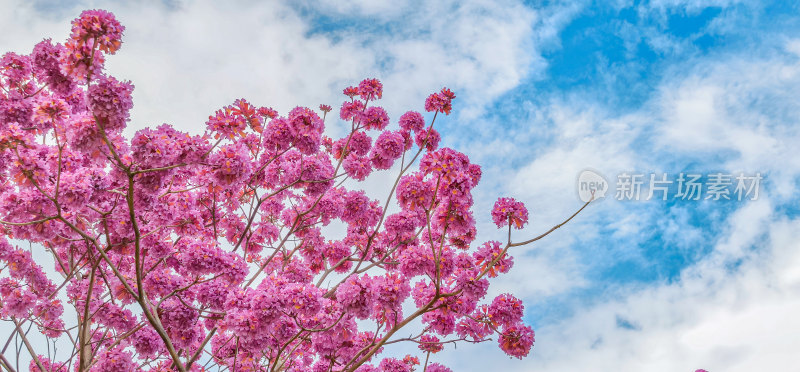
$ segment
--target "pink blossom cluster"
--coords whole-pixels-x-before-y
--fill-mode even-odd
[[[510,225],[517,229],[521,229],[528,221],[528,213],[527,209],[522,202],[517,201],[512,198],[499,198],[496,202],[492,210],[491,214],[493,222],[499,227]]]
[[[72,35],[64,46],[43,40],[30,55],[6,53],[0,61],[0,319],[34,327],[50,339],[68,334],[76,350],[64,361],[33,353],[32,370],[165,371],[200,371],[207,363],[235,371],[269,370],[278,371],[450,371],[434,361],[421,367],[417,356],[379,359],[380,353],[398,341],[414,342],[423,353],[437,353],[451,343],[496,340],[506,354],[520,358],[529,354],[534,342],[533,329],[523,324],[523,303],[508,293],[489,299],[489,279],[511,270],[510,242],[477,244],[472,192],[481,179],[482,170],[463,153],[439,145],[442,138],[421,112],[407,111],[394,123],[378,102],[383,96],[383,84],[375,78],[345,89],[337,124],[345,129],[342,138],[326,137],[324,122],[331,107],[321,104],[319,112],[299,106],[284,114],[240,99],[210,115],[203,135],[189,135],[166,124],[137,131],[130,140],[121,134],[131,114],[133,85],[103,73],[104,54],[113,54],[120,47],[123,28],[109,11],[85,11],[73,22]],[[492,212],[493,221],[521,228],[528,220],[523,204],[503,197]],[[375,172],[389,170],[394,182],[387,182],[388,199],[377,200],[352,187]],[[450,114],[455,95],[446,88],[426,99],[425,110]],[[51,259],[57,276],[49,275],[28,251],[13,247],[9,241],[27,241]],[[424,331],[403,341],[399,331],[415,320],[422,321]],[[322,233],[337,225],[343,234],[333,239]],[[65,313],[78,324],[66,328]]]
[[[104,10],[85,10],[72,23],[72,33],[65,45],[66,49],[61,55],[61,61],[62,71],[78,80],[89,79],[100,72],[104,66],[105,58],[103,53],[114,54],[121,46],[121,38],[125,28],[116,19],[112,13]]]
[[[455,94],[450,90],[444,87],[440,92],[431,94],[425,101],[425,110],[429,112],[442,112],[449,115],[452,109],[452,101],[455,97]]]
[[[125,124],[129,119],[129,111],[133,106],[131,96],[134,86],[129,82],[120,82],[112,77],[100,76],[95,83],[90,86],[87,93],[87,101],[89,108],[95,117],[101,124],[105,130],[119,130],[124,128]]]
[[[62,332],[64,325],[62,318],[63,308],[60,300],[55,298],[56,287],[45,274],[41,266],[34,262],[30,253],[21,249],[13,248],[4,238],[0,236],[0,263],[5,263],[8,276],[0,277],[0,318],[5,319],[11,318],[30,319],[45,336],[52,337],[58,337]]]

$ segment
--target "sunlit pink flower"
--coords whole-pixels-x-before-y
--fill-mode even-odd
[[[513,325],[504,328],[498,340],[498,343],[501,349],[509,355],[521,359],[529,354],[534,342],[534,332],[531,327],[522,325]]]
[[[448,116],[452,109],[452,101],[455,97],[455,94],[447,88],[443,88],[439,93],[433,93],[426,99],[425,106],[426,111],[431,112],[443,112]]]
[[[383,87],[379,80],[375,79],[365,79],[359,84],[358,89],[359,94],[362,99],[369,101],[371,101],[382,98],[382,89]]]
[[[519,202],[512,198],[499,198],[496,202],[491,213],[493,222],[498,226],[498,228],[508,225],[509,223],[517,229],[521,229],[528,221],[528,213],[527,209],[522,202]]]

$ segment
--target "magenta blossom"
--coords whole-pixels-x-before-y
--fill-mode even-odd
[[[517,229],[521,229],[528,221],[528,213],[527,209],[522,202],[519,202],[512,198],[499,198],[496,202],[491,212],[492,220],[499,228],[510,224]]]
[[[452,91],[445,87],[446,88],[442,88],[441,92],[432,94],[426,99],[425,103],[425,107],[426,111],[431,112],[442,112],[449,116],[452,109],[452,101],[455,97],[455,95]]]

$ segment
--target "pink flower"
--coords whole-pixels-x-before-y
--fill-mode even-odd
[[[275,151],[282,151],[287,149],[290,147],[293,140],[293,136],[288,121],[283,118],[279,117],[273,119],[268,123],[264,132],[264,145],[267,149]]]
[[[91,86],[88,91],[88,105],[96,117],[104,120],[104,126],[107,131],[115,130],[122,130],[129,119],[129,111],[133,106],[131,95],[134,87],[129,81],[121,82],[112,77],[102,76],[98,78],[97,83]]]
[[[34,69],[37,75],[43,79],[54,92],[60,95],[67,95],[74,90],[76,84],[71,78],[62,73],[59,60],[61,55],[67,53],[66,48],[59,44],[53,45],[50,39],[46,39],[36,45],[31,56]]]
[[[259,133],[262,131],[261,123],[262,125],[262,118],[257,115],[257,109],[251,104],[244,99],[238,99],[233,102],[232,108],[232,112],[237,115],[244,117],[247,122],[252,129]]]
[[[343,283],[338,286],[336,293],[336,299],[341,305],[344,311],[352,314],[356,317],[362,319],[369,317],[374,299],[374,295],[372,291],[372,279],[366,274],[359,276],[352,276]]]
[[[363,191],[349,191],[343,198],[343,209],[342,220],[347,223],[359,226],[371,226],[375,225],[383,212],[377,201],[369,199]]]
[[[229,106],[216,111],[214,115],[211,115],[206,123],[208,130],[216,134],[216,138],[222,137],[231,139],[237,136],[244,136],[244,131],[247,127],[247,121],[245,117],[236,113],[233,106]]]
[[[296,107],[290,111],[288,118],[292,132],[297,137],[309,131],[322,132],[324,125],[320,117],[312,110],[306,107]]]
[[[425,121],[423,117],[420,113],[413,111],[408,111],[401,116],[399,120],[399,124],[402,130],[411,131],[417,132],[423,129],[425,125]]]
[[[260,107],[257,111],[259,115],[261,115],[267,118],[272,119],[276,118],[278,115],[277,111],[271,108],[267,107]]]
[[[385,276],[379,276],[373,279],[372,284],[372,291],[375,298],[375,302],[376,308],[391,311],[400,311],[400,307],[405,299],[410,295],[410,287],[406,277],[397,273],[390,273]]]
[[[394,162],[394,159],[387,158],[373,151],[370,156],[370,160],[372,164],[375,169],[384,170],[390,169]]]
[[[117,347],[108,351],[107,351],[101,355],[96,366],[91,370],[101,372],[133,372],[138,370],[138,366],[133,362],[130,353],[123,351],[123,347]]]
[[[382,157],[393,160],[398,158],[404,153],[404,139],[398,132],[385,131],[381,133],[376,141],[374,151]]]
[[[33,307],[37,299],[36,295],[31,292],[26,291],[22,288],[17,288],[17,289],[3,293],[2,308],[0,308],[0,315],[6,316],[14,316],[19,318],[23,318],[27,317],[29,309]]]
[[[69,40],[65,45],[66,51],[60,55],[60,62],[62,73],[71,79],[85,83],[87,78],[94,76],[100,75],[104,66],[105,58],[101,51],[91,49],[91,45],[74,40]]]
[[[103,52],[113,54],[121,47],[121,39],[124,28],[115,18],[112,13],[102,10],[86,10],[72,22],[72,32],[71,37],[66,44],[66,52],[61,55],[61,60],[65,74],[82,81],[91,76],[98,76],[104,64]]]
[[[456,281],[462,290],[465,296],[478,300],[482,298],[486,295],[489,285],[487,278],[481,278],[480,280],[476,280],[477,274],[477,270],[474,260],[467,260],[470,266],[465,269],[456,271]]]
[[[352,120],[357,123],[360,122],[363,112],[365,107],[363,102],[359,100],[353,101],[347,101],[342,104],[340,111],[340,118],[343,120],[348,121]]]
[[[318,149],[322,138],[321,133],[324,125],[321,119],[314,111],[304,107],[296,107],[289,113],[288,122],[289,129],[293,137],[293,142],[296,148],[303,154],[308,155],[315,153]]]
[[[472,177],[468,177],[464,172],[469,170],[469,158],[464,154],[449,148],[442,148],[438,150],[426,153],[420,161],[420,170],[426,174],[432,174],[443,177],[444,186],[452,190],[450,183],[457,181],[462,189],[464,187],[470,188],[474,185]]]
[[[351,87],[353,86],[349,87],[348,87],[343,90],[343,94],[351,98],[352,98],[357,95],[359,95],[359,89],[356,87]]]
[[[440,339],[436,336],[425,334],[420,337],[418,348],[423,351],[434,353],[440,352],[443,348],[443,344],[440,343]]]
[[[502,249],[499,242],[495,241],[488,241],[478,248],[478,249],[474,254],[475,262],[481,270],[489,269],[489,277],[496,277],[499,273],[507,273],[513,265],[513,258],[506,253],[504,253],[501,257]]]
[[[455,322],[456,314],[439,309],[423,314],[422,318],[423,324],[427,324],[430,328],[430,330],[443,336],[448,335],[453,333],[455,329]]]
[[[383,87],[379,80],[375,79],[365,79],[359,84],[358,91],[361,98],[365,100],[370,101],[382,98],[382,89]]]
[[[422,173],[417,172],[401,177],[397,189],[396,196],[398,201],[403,208],[410,209],[423,208],[427,209],[430,208],[435,194],[434,190],[435,184],[430,180],[426,180]]]
[[[522,301],[509,294],[503,294],[496,297],[492,302],[488,309],[491,320],[497,324],[513,324],[521,321],[523,314],[524,307]]]
[[[125,27],[118,22],[112,13],[104,10],[86,10],[81,13],[79,17],[72,21],[72,30],[71,39],[77,41],[90,45],[95,42],[99,49],[109,54],[113,54],[121,47],[121,38]]]
[[[435,275],[435,263],[432,250],[429,246],[419,245],[413,245],[403,250],[398,259],[399,263],[399,270],[404,274],[410,277],[426,274],[431,275]]]
[[[93,316],[93,320],[105,325],[114,330],[124,332],[132,328],[135,324],[135,320],[131,311],[127,309],[124,309],[114,304],[106,303],[98,308]]]
[[[482,340],[493,332],[493,330],[490,326],[490,322],[485,314],[484,314],[479,310],[469,317],[465,318],[458,323],[456,327],[456,331],[459,336],[465,338],[470,338],[471,340],[478,341]]]
[[[215,169],[214,178],[218,185],[229,186],[246,181],[253,171],[253,166],[249,151],[241,142],[223,147],[209,158],[209,162],[214,165]]]
[[[424,218],[422,218],[416,213],[408,211],[404,211],[399,213],[390,215],[386,218],[385,222],[386,232],[392,236],[403,241],[412,239],[416,233],[416,229],[424,223]]]
[[[351,155],[346,158],[342,164],[345,171],[348,175],[354,179],[359,181],[363,181],[370,174],[372,170],[372,165],[369,158],[362,156],[355,155]]]
[[[535,340],[534,337],[534,332],[531,327],[518,324],[510,326],[504,328],[498,340],[500,348],[509,355],[521,359],[529,354]]]
[[[401,360],[393,358],[387,358],[383,359],[379,365],[378,370],[385,372],[411,372],[412,370],[411,366]]]
[[[386,112],[383,108],[377,106],[373,106],[366,109],[361,117],[361,122],[366,129],[373,129],[382,130],[389,124],[389,120],[388,116]]]
[[[320,110],[321,111],[325,113],[332,111],[332,110],[331,106],[324,104],[320,104],[319,108]]]
[[[167,352],[161,337],[152,329],[147,327],[143,327],[133,334],[132,339],[134,347],[137,353],[146,358],[150,358]]]
[[[23,127],[29,127],[33,125],[33,106],[28,102],[20,100],[0,100],[0,120],[3,123],[10,123],[8,124],[15,123]]]
[[[349,143],[349,148],[354,154],[362,156],[367,155],[372,145],[372,138],[368,136],[365,132],[361,131],[357,131],[350,136]]]
[[[4,54],[0,60],[0,76],[8,79],[9,86],[16,86],[31,78],[32,68],[30,58],[26,56],[22,56],[12,52],[9,52]]]
[[[519,202],[512,198],[499,198],[496,202],[491,213],[493,222],[500,228],[509,224],[509,223],[517,229],[521,229],[528,221],[528,211],[522,202]]]
[[[427,366],[426,372],[451,372],[453,371],[449,368],[443,365],[436,363],[432,363]]]
[[[45,369],[45,371],[41,371],[35,360],[32,359],[29,364],[29,372],[68,372],[68,367],[67,362],[53,362],[48,358],[43,355],[37,355],[40,362]]]
[[[213,309],[217,309],[222,310],[224,306],[224,302],[226,298],[231,292],[233,290],[233,286],[227,281],[218,279],[210,282],[202,283],[198,285],[198,291],[197,300],[202,304],[208,306]]]
[[[443,88],[439,93],[433,93],[426,99],[425,106],[426,111],[431,112],[435,111],[438,112],[443,112],[448,116],[452,109],[452,101],[455,97],[455,94],[447,88]]]
[[[81,114],[71,116],[66,121],[65,129],[67,140],[71,147],[76,150],[88,153],[98,153],[103,144],[102,139],[98,133],[96,124],[91,115]]]
[[[70,109],[67,103],[63,99],[57,98],[53,98],[49,99],[46,99],[40,102],[35,106],[33,114],[33,121],[41,127],[44,128],[51,128],[54,124],[62,121],[69,115]]]
[[[439,143],[441,138],[439,132],[432,128],[427,129],[419,131],[415,137],[415,144],[421,148],[424,148],[428,151],[433,151],[437,149]]]
[[[131,141],[132,157],[142,168],[162,167],[182,163],[193,163],[201,160],[202,155],[207,151],[210,146],[205,139],[199,136],[193,136],[177,131],[166,123],[154,129],[146,128],[137,132]]]

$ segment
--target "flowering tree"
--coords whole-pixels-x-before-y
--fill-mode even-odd
[[[523,204],[507,197],[498,200],[490,215],[499,228],[508,227],[508,240],[472,245],[475,235],[471,191],[481,177],[481,168],[456,150],[438,147],[440,136],[433,127],[436,116],[450,114],[455,95],[446,88],[427,97],[424,108],[433,115],[429,125],[419,112],[409,111],[398,119],[399,128],[390,131],[387,113],[374,103],[382,96],[382,83],[372,78],[345,89],[339,117],[351,127],[346,136],[335,140],[323,135],[324,121],[332,107],[321,105],[319,112],[300,106],[283,115],[240,99],[210,115],[204,135],[188,135],[167,125],[140,130],[130,140],[121,135],[129,118],[133,85],[103,73],[104,58],[120,49],[123,28],[109,11],[87,10],[72,22],[72,34],[63,46],[44,39],[27,56],[7,52],[0,61],[0,318],[14,330],[0,341],[0,367],[14,372],[15,366],[7,351],[12,338],[29,352],[33,371],[195,371],[226,368],[232,371],[448,371],[427,359],[448,343],[496,340],[503,351],[519,359],[529,354],[534,341],[534,331],[522,322],[523,302],[508,293],[486,300],[489,278],[508,271],[514,263],[507,250],[542,238],[513,243],[510,228],[524,228],[529,216]],[[362,191],[345,188],[377,170],[398,170],[385,201],[372,200]],[[386,346],[400,342],[416,343],[426,360],[415,357],[377,359]],[[12,245],[23,240],[51,256],[55,267],[42,268],[29,251]],[[344,239],[325,239],[323,228],[335,220],[346,230]],[[66,340],[72,349],[58,358],[50,350],[57,340]]]

